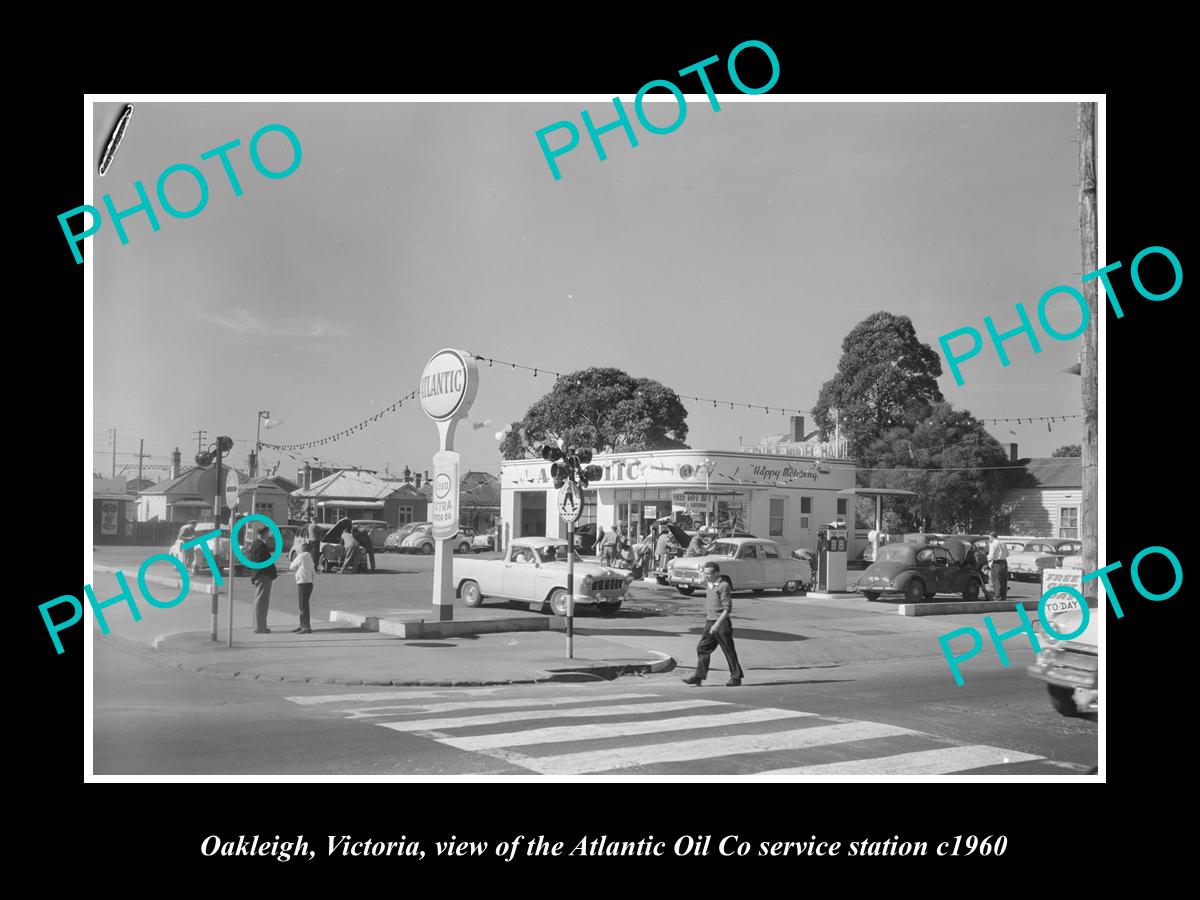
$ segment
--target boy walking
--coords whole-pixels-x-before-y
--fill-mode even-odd
[[[708,584],[706,596],[706,628],[697,646],[697,664],[694,676],[682,680],[687,684],[699,686],[707,676],[712,652],[719,644],[727,660],[730,676],[725,686],[740,686],[744,674],[737,657],[730,619],[732,610],[731,589],[728,582],[719,580],[719,566],[715,563],[705,563],[704,570]]]

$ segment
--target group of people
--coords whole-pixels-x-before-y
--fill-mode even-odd
[[[627,537],[627,526],[619,525],[601,535],[596,545],[596,552],[604,566],[618,565],[623,562],[644,572],[665,571],[669,559],[681,555],[691,557],[704,555],[717,534],[715,529],[703,528],[689,540],[686,548],[682,547],[668,525],[655,523],[644,535]]]

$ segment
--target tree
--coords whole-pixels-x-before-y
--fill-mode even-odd
[[[1004,449],[968,411],[955,411],[949,403],[942,401],[933,406],[927,419],[889,429],[866,448],[866,455],[875,460],[872,470],[858,473],[868,486],[897,488],[916,492],[916,498],[895,498],[889,502],[898,517],[902,530],[974,534],[991,528],[1007,491],[1021,471],[1011,465]]]
[[[1068,444],[1060,447],[1053,451],[1052,457],[1059,458],[1082,457],[1082,448],[1080,444]]]
[[[940,357],[930,346],[919,341],[910,318],[879,311],[857,324],[843,340],[842,353],[835,376],[822,386],[813,414],[824,440],[833,432],[835,408],[842,436],[848,440],[850,455],[857,459],[865,447],[888,430],[927,417],[933,405],[944,400],[936,380],[942,373]]]
[[[552,390],[532,405],[522,420],[513,424],[500,444],[504,459],[521,459],[532,446],[556,436],[570,445],[591,447],[600,452],[645,451],[667,449],[687,449],[687,411],[674,391],[651,379],[632,377],[620,369],[595,367],[562,376],[556,381]]]

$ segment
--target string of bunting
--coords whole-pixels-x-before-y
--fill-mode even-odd
[[[772,411],[780,414],[797,413],[810,413],[810,411],[776,406],[768,406],[736,401],[730,401],[684,394],[676,392],[680,398],[703,403],[711,403],[715,409],[726,406],[730,409],[743,408],[750,410],[760,409],[769,415]],[[489,367],[499,366],[515,370],[519,369],[532,372],[535,378],[540,374],[552,375],[556,378],[561,378],[565,374],[542,367],[536,367],[485,356],[467,351],[476,361],[487,362]]]
[[[387,414],[401,408],[405,401],[414,399],[418,396],[418,392],[414,390],[397,401],[379,412],[356,424],[336,433],[323,438],[311,441],[289,444],[274,444],[266,442],[261,442],[261,446],[280,451],[301,450],[324,445],[334,442],[362,430]]]

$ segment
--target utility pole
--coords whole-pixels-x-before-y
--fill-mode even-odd
[[[110,441],[112,448],[112,462],[111,477],[116,478],[116,441],[117,429],[114,427],[110,429]]]
[[[205,438],[206,432],[205,430],[199,430],[193,433],[197,436],[198,442],[198,453],[203,452],[203,443]]]
[[[146,456],[144,453],[144,438],[139,439],[138,468],[138,473],[139,491],[140,489],[140,485],[143,475],[143,461]]]
[[[1098,528],[1098,362],[1097,358],[1099,317],[1096,282],[1094,278],[1083,283],[1083,291],[1090,313],[1088,325],[1082,337],[1081,356],[1083,435],[1082,440],[1082,505],[1081,516],[1082,563],[1085,573],[1099,569]],[[1079,215],[1081,246],[1082,273],[1091,273],[1098,269],[1096,160],[1095,137],[1097,107],[1095,103],[1078,103],[1079,176],[1080,182]],[[1091,607],[1096,597],[1095,580],[1084,581],[1083,592]]]

